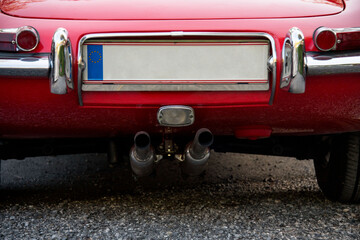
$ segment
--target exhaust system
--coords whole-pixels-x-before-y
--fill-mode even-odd
[[[195,176],[201,174],[205,169],[210,156],[210,150],[209,148],[213,142],[213,135],[209,129],[205,128],[202,128],[197,131],[193,141],[186,147],[185,152],[185,160],[182,165],[182,169],[184,173],[191,176]]]
[[[131,148],[130,153],[130,161],[131,167],[133,171],[137,176],[142,177],[150,175],[153,171],[154,167],[155,155],[153,147],[151,145],[151,141],[150,137],[148,133],[143,131],[140,131],[135,135],[134,140],[134,146]]]
[[[210,156],[210,150],[209,148],[213,142],[214,137],[210,130],[206,128],[198,129],[193,141],[188,144],[185,150],[185,158],[181,165],[183,173],[191,176],[195,176],[201,174],[205,169]],[[153,172],[156,159],[156,157],[154,149],[151,145],[151,140],[149,135],[147,132],[141,131],[136,134],[134,138],[134,145],[131,149],[129,154],[131,167],[135,175],[139,177],[149,176]]]

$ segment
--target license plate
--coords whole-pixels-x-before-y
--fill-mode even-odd
[[[83,84],[88,85],[116,84],[122,86],[127,84],[132,85],[173,85],[172,89],[177,90],[180,88],[173,86],[191,85],[208,86],[207,88],[216,90],[216,87],[207,85],[213,85],[256,84],[261,87],[261,90],[268,89],[268,71],[267,64],[269,56],[269,44],[265,42],[161,42],[130,43],[132,42],[120,43],[87,43],[82,46],[83,54],[86,68],[83,74]],[[120,87],[114,87],[110,89],[120,89]],[[129,86],[122,89],[132,89]],[[139,89],[139,86],[134,86],[134,89]],[[83,90],[90,89],[85,87]]]

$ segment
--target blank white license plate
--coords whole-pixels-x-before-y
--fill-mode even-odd
[[[83,74],[83,78],[84,84],[103,84],[107,83],[120,84],[234,84],[242,83],[255,84],[261,84],[268,83],[268,76],[267,63],[269,55],[269,46],[267,42],[238,42],[206,43],[201,42],[179,43],[166,42],[164,43],[87,43],[82,46],[83,56],[86,63],[86,68]]]

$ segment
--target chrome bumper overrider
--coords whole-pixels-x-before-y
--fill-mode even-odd
[[[52,44],[52,48],[51,59],[52,65],[50,77],[50,87],[51,93],[58,94],[66,94],[68,91],[68,89],[73,89],[74,87],[72,77],[72,56],[71,43],[68,34],[67,30],[63,28],[58,28],[53,37]]]
[[[280,87],[286,89],[290,92],[295,93],[305,93],[305,80],[306,76],[305,67],[305,47],[304,36],[300,29],[293,27],[295,28],[290,29],[285,39],[282,51],[282,58],[283,62],[282,71],[281,83]]]
[[[305,93],[306,75],[310,76],[342,74],[360,73],[360,51],[307,52],[305,52],[305,39],[300,29],[296,28],[292,28],[285,39],[282,51],[282,73],[279,87],[292,93]],[[50,81],[50,91],[55,94],[66,94],[69,90],[74,88],[72,68],[73,64],[73,59],[70,40],[68,36],[68,32],[63,28],[59,28],[55,32],[53,37],[51,53],[37,54],[0,53],[0,78],[48,78]],[[270,35],[263,33],[253,33],[253,36],[262,36],[268,38],[271,44],[273,54],[269,66],[273,76],[272,83],[270,104],[272,104],[272,99],[274,94],[276,83],[276,52],[274,40]],[[252,35],[248,33],[186,33],[181,32],[182,35],[191,36],[245,36]],[[78,84],[78,88],[80,104],[82,106],[81,90],[81,72],[84,67],[80,51],[78,58],[79,75]],[[147,33],[151,36],[155,35],[164,36],[172,36],[176,33]],[[111,37],[122,37],[122,34],[110,34]],[[96,38],[98,35],[87,35],[87,38]],[[79,49],[84,42],[86,38],[83,38],[79,44]],[[144,36],[141,34],[129,34],[135,37]],[[108,91],[115,91],[111,87]],[[123,36],[129,36],[128,33]]]

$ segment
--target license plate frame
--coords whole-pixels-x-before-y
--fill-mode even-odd
[[[82,78],[84,91],[169,91],[200,91],[204,89],[208,91],[248,90],[249,91],[260,90],[264,91],[269,89],[269,72],[267,66],[270,53],[269,41],[242,41],[238,40],[228,41],[192,41],[191,42],[171,41],[136,42],[130,41],[103,42],[99,41],[87,42],[82,45],[82,49],[86,68],[84,69]],[[92,78],[89,73],[90,61],[97,62],[100,55],[103,62],[103,74],[102,79]],[[89,52],[89,46],[102,47],[101,55],[95,53],[92,60],[88,57],[94,52]],[[220,67],[216,68],[212,65],[215,60]],[[108,62],[116,64],[111,67]],[[150,62],[150,67],[145,65]],[[120,65],[122,67],[119,74]],[[111,70],[118,69],[118,71]]]

